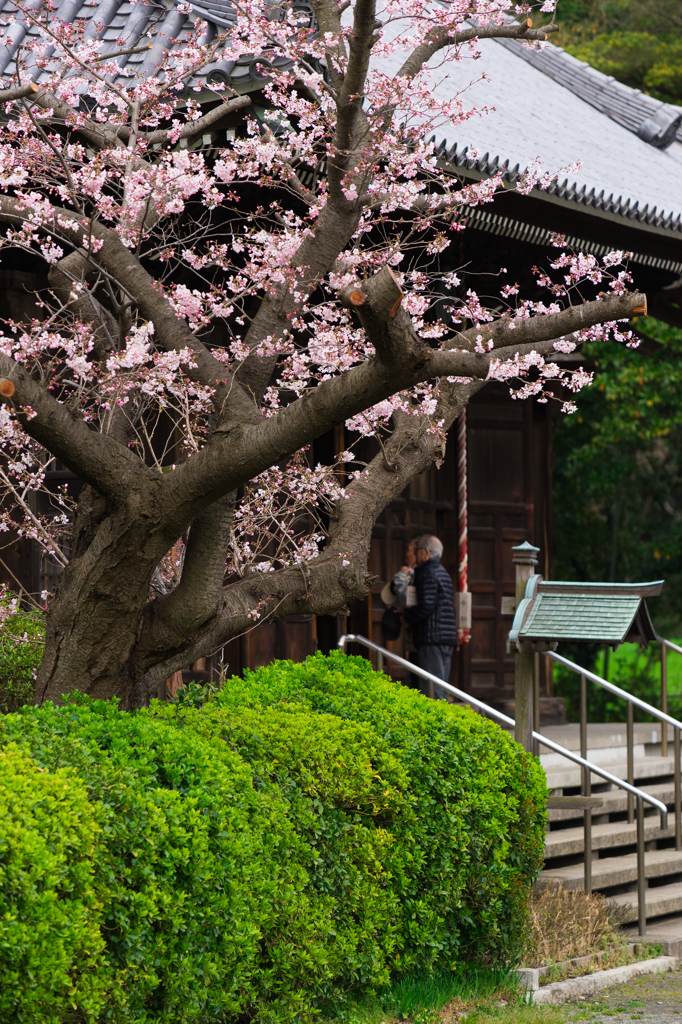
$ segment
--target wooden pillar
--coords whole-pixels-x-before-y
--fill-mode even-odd
[[[532,652],[524,653],[517,650],[515,656],[515,738],[529,753],[533,751],[532,735],[534,723],[533,703],[534,677],[534,656]],[[517,609],[525,595],[527,581],[533,573],[538,561],[539,549],[526,542],[511,549],[516,570],[516,603]]]

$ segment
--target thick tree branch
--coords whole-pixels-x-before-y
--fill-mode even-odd
[[[0,103],[9,102],[16,100],[25,98],[31,96],[35,89],[34,83],[30,83],[22,86],[18,86],[0,91]]]
[[[0,353],[0,376],[11,379],[15,389],[12,397],[7,399],[17,412],[17,418],[25,432],[63,462],[71,470],[101,493],[119,502],[125,502],[132,488],[141,488],[156,475],[135,455],[112,438],[91,430],[79,414],[73,413],[56,399],[18,364],[5,354]]]
[[[362,106],[365,83],[377,25],[375,0],[359,0],[355,7],[346,73],[338,84],[337,113],[334,141],[334,154],[328,166],[329,199],[320,212],[314,234],[305,237],[289,266],[297,273],[297,291],[302,294],[312,289],[328,272],[355,232],[360,218],[360,208],[346,199],[340,186],[369,137],[367,122]],[[245,339],[252,353],[238,372],[238,379],[257,401],[261,399],[275,365],[275,360],[258,356],[253,352],[266,337],[281,339],[288,329],[290,315],[296,306],[290,289],[282,287],[264,298]],[[316,7],[328,31],[340,38],[341,27],[338,6],[334,14],[323,0]]]
[[[146,605],[140,632],[140,639],[136,651],[136,659],[145,665],[159,658],[163,653],[181,646],[210,620],[214,620],[221,598],[230,542],[232,521],[237,492],[233,491],[204,510],[191,524],[180,583],[169,595],[160,597]]]
[[[522,317],[506,317],[480,327],[474,327],[453,337],[444,346],[448,349],[462,349],[471,353],[478,342],[486,351],[491,340],[494,349],[512,346],[518,336],[524,342],[557,339],[562,336],[606,322],[629,319],[632,315],[646,315],[647,305],[646,295],[636,292],[619,295],[606,295],[596,300],[569,307],[557,313],[526,318]]]
[[[224,117],[243,109],[251,104],[251,97],[243,94],[224,101],[201,117],[184,125],[179,135],[179,139],[190,139],[202,134]],[[163,144],[169,140],[171,133],[166,130],[161,129],[151,132],[137,132],[137,138],[148,145]],[[116,135],[127,142],[130,137],[130,130],[126,128],[116,129]]]
[[[253,402],[229,376],[225,366],[196,338],[183,318],[179,317],[155,281],[132,252],[124,246],[117,233],[94,221],[84,228],[78,214],[70,210],[54,207],[52,223],[46,221],[35,228],[62,241],[68,241],[80,254],[80,259],[74,256],[62,270],[71,280],[82,280],[101,266],[134,301],[143,317],[154,323],[156,340],[168,351],[190,350],[196,366],[188,369],[188,376],[194,381],[216,389],[214,400],[218,413],[222,414],[229,400],[232,412],[246,422],[257,422],[263,419]],[[0,199],[0,219],[14,226],[21,226],[28,217],[28,212],[19,199],[2,195]],[[103,245],[96,255],[87,251],[88,231]]]
[[[546,41],[549,33],[558,31],[559,25],[547,25],[544,29],[532,30],[530,19],[517,24],[500,26],[496,25],[473,27],[452,33],[444,29],[433,31],[431,40],[424,42],[413,51],[401,67],[396,77],[412,79],[418,74],[429,60],[440,50],[450,46],[456,46],[469,41],[486,39],[505,38],[539,41]]]
[[[330,194],[339,189],[341,180],[347,168],[347,154],[349,150],[358,148],[358,124],[362,111],[362,105],[372,49],[377,39],[376,32],[381,26],[376,17],[376,0],[356,0],[353,15],[353,27],[348,41],[349,53],[346,71],[338,93],[335,138],[336,156],[331,160],[329,170]]]
[[[543,353],[552,352],[554,340],[563,335],[607,321],[630,318],[634,310],[645,305],[645,295],[636,293],[614,296],[548,315],[516,319],[514,331],[509,330],[509,321],[500,321],[490,332],[499,349],[480,355],[465,351],[440,351],[431,349],[415,332],[409,317],[400,307],[392,318],[391,307],[368,300],[357,307],[360,320],[371,312],[372,320],[364,320],[369,339],[377,348],[377,357],[319,385],[269,419],[253,427],[232,423],[218,429],[204,448],[176,470],[177,480],[182,480],[177,508],[182,519],[197,502],[211,501],[261,472],[344,420],[405,389],[435,378],[456,376],[486,379],[493,359],[505,359],[534,350]],[[171,483],[164,481],[171,502]],[[372,295],[372,288],[363,284],[362,290]],[[181,512],[186,501],[191,503]]]
[[[181,650],[170,645],[153,653],[147,648],[147,666],[134,696],[135,703],[146,704],[159,684],[173,672],[253,627],[253,609],[258,609],[261,622],[291,614],[333,614],[341,607],[365,596],[373,580],[368,571],[368,561],[374,523],[383,510],[402,493],[411,479],[428,468],[436,458],[442,457],[442,439],[427,429],[431,422],[403,415],[385,445],[386,457],[383,452],[373,459],[361,477],[348,485],[346,498],[339,502],[331,521],[329,540],[324,552],[316,559],[267,574],[254,573],[226,587],[212,617],[191,635],[187,635]],[[449,386],[439,399],[438,414],[446,431],[473,395],[485,384],[482,380],[465,385]],[[153,664],[154,655],[160,659]]]

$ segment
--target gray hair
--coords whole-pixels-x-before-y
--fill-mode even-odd
[[[438,538],[432,535],[425,535],[418,539],[418,546],[428,551],[432,557],[441,557],[443,553],[443,544]]]

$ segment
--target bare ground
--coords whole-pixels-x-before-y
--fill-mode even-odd
[[[638,978],[626,984],[616,986],[603,992],[592,1002],[585,1000],[569,1010],[566,1024],[580,1024],[584,1021],[589,1021],[593,1024],[615,1024],[616,1020],[637,1020],[645,1024],[682,1024],[682,969],[678,971]]]

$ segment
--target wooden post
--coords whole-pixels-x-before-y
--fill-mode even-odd
[[[517,651],[515,655],[515,739],[530,753],[533,749],[532,736],[534,721],[533,706],[534,654]],[[517,608],[525,596],[526,584],[538,563],[539,548],[526,542],[512,548],[513,560],[516,567],[516,602]]]

